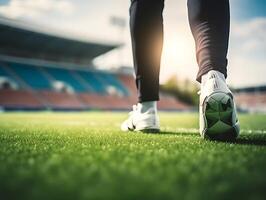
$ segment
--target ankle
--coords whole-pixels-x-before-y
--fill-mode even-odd
[[[211,75],[215,75],[219,78],[225,82],[226,82],[226,80],[224,74],[219,71],[215,70],[210,70],[210,71],[206,73],[203,75],[202,74],[201,80],[201,84],[203,87],[210,78],[211,77],[213,76]]]
[[[142,113],[146,112],[150,109],[158,110],[157,109],[157,101],[146,101],[148,102],[144,102],[138,103],[138,106],[141,112]]]

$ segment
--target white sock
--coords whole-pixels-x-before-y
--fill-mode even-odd
[[[207,73],[203,75],[202,74],[201,81],[201,85],[204,86],[207,81],[212,75],[213,74],[217,75],[218,77],[225,81],[225,77],[224,74],[216,70],[212,70]]]
[[[142,114],[143,113],[147,111],[152,108],[156,110],[157,110],[157,101],[148,101],[146,102],[138,103],[138,106]]]

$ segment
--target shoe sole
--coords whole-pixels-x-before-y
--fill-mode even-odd
[[[160,129],[144,129],[142,130],[138,130],[139,132],[146,133],[159,133],[160,131]]]
[[[212,94],[206,98],[203,104],[203,113],[205,125],[205,128],[202,135],[205,139],[218,140],[234,140],[237,138],[239,131],[239,125],[238,121],[234,124],[233,125],[233,120],[234,104],[232,95],[229,93],[230,94],[219,92],[217,92]]]

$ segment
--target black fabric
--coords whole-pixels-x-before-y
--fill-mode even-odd
[[[161,57],[163,42],[163,16],[164,0],[131,0],[130,15],[130,24],[133,56],[135,73],[136,73],[136,84],[138,91],[139,102],[150,101],[155,101],[159,100],[159,77]],[[201,82],[201,76],[211,70],[217,70],[227,76],[227,55],[230,21],[229,0],[188,0],[188,15],[190,27],[196,44],[196,54],[199,70],[197,77],[197,81]]]

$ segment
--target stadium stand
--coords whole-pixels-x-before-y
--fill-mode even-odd
[[[75,94],[72,94],[61,92],[42,91],[38,93],[40,97],[44,99],[46,102],[46,107],[55,110],[81,110],[86,109],[85,105],[83,105],[83,104]]]
[[[44,104],[41,102],[40,102],[38,98],[34,97],[29,91],[21,90],[16,91],[8,89],[1,89],[0,92],[0,106],[8,110],[39,110],[44,108]]]
[[[38,100],[39,99],[35,97],[33,93],[22,88],[21,87],[18,81],[12,75],[9,71],[8,68],[1,64],[0,65],[0,78],[4,78],[11,81],[11,82],[15,84],[15,87],[10,86],[6,87],[0,87],[0,106],[10,110],[21,109],[26,109],[33,110],[31,109],[37,110],[43,108],[43,106],[42,102]]]
[[[46,78],[41,72],[38,67],[24,64],[18,63],[10,63],[6,65],[10,67],[8,68],[11,70],[26,83],[26,84],[34,89],[40,89],[42,90],[51,88],[51,86],[49,82]]]
[[[249,87],[237,89],[235,91],[235,96],[236,102],[240,110],[246,112],[253,112],[266,113],[266,86],[257,86],[255,87]]]
[[[118,45],[99,44],[90,42],[86,42],[38,31],[9,20],[0,19],[0,107],[6,110],[38,110],[42,109],[63,110],[86,110],[90,109],[111,110],[129,110],[133,104],[137,102],[136,90],[133,76],[121,72],[115,73],[108,71],[97,70],[92,64],[92,60],[96,57],[118,47]],[[159,108],[165,110],[184,110],[191,108],[186,104],[176,100],[173,97],[162,94],[159,104]]]
[[[0,86],[1,89],[6,88],[12,88],[12,84],[14,84],[14,89],[19,86],[17,84],[15,81],[10,75],[7,71],[8,70],[4,68],[6,67],[0,65],[0,84],[1,88]]]
[[[5,76],[8,77],[9,76],[7,72],[4,70],[3,66],[0,66],[0,75],[1,77]]]
[[[43,71],[46,71],[54,80],[61,81],[69,85],[77,92],[83,92],[87,91],[87,88],[80,83],[76,78],[71,75],[70,71],[66,69],[50,68],[43,68]]]
[[[108,86],[110,86],[114,87],[117,92],[118,95],[122,96],[126,96],[128,95],[128,91],[127,90],[120,82],[117,78],[117,77],[112,76],[111,74],[103,73],[98,77]]]
[[[92,88],[95,93],[101,94],[105,94],[107,92],[105,88],[104,83],[100,80],[99,79],[97,73],[95,72],[83,71],[80,70],[76,71],[76,75],[77,73],[81,78],[85,82]]]

